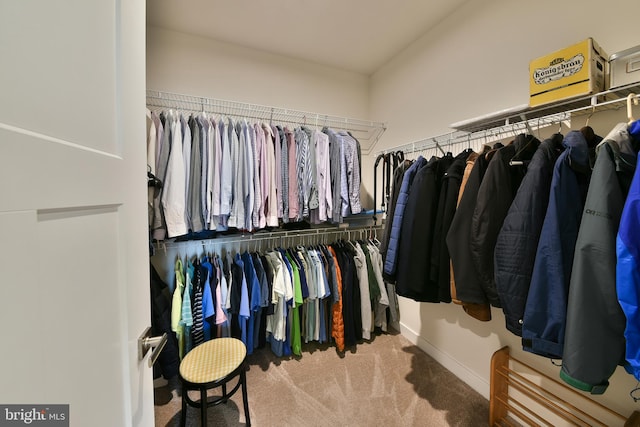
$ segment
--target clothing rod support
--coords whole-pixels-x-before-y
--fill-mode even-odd
[[[204,247],[213,246],[217,246],[232,245],[240,243],[260,243],[271,240],[280,242],[279,246],[292,246],[285,243],[288,241],[298,243],[306,238],[311,239],[315,242],[324,237],[339,235],[347,235],[347,240],[351,240],[351,232],[354,232],[354,236],[367,236],[372,233],[382,232],[383,227],[380,225],[354,228],[320,228],[308,230],[282,231],[253,234],[243,234],[239,236],[220,237],[212,239],[162,242],[156,242],[155,245],[157,249],[164,249],[192,244],[200,244]]]

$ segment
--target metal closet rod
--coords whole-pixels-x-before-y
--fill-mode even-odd
[[[489,143],[500,140],[509,135],[516,135],[525,131],[532,134],[535,130],[560,122],[567,120],[567,114],[560,113],[551,116],[524,121],[476,132],[452,131],[452,132],[419,140],[382,151],[381,154],[385,154],[397,151],[402,151],[406,154],[421,152],[433,149],[437,149],[443,154],[445,154],[445,148],[457,145],[465,145],[470,148],[480,142],[485,143]]]
[[[301,124],[306,121],[315,120],[316,124],[325,124],[343,128],[364,131],[385,128],[385,123],[373,121],[322,114],[298,110],[233,101],[158,91],[147,90],[147,105],[155,107],[180,109],[198,112],[204,111],[245,118],[253,118],[261,120],[282,121]]]
[[[186,245],[202,245],[202,247],[231,245],[239,243],[258,243],[271,240],[282,242],[289,239],[308,238],[314,241],[332,235],[346,235],[348,241],[353,236],[359,238],[363,238],[369,236],[372,232],[375,235],[383,229],[381,225],[352,228],[338,228],[328,227],[305,230],[279,231],[253,234],[247,233],[239,236],[219,237],[212,239],[190,240],[177,242],[173,241],[167,242],[163,241],[154,243],[157,249],[165,249],[176,247],[183,247]]]

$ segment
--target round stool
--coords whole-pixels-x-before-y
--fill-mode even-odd
[[[201,409],[201,425],[206,427],[207,419],[207,407],[226,402],[241,386],[246,425],[250,427],[250,419],[247,395],[246,378],[246,348],[243,342],[234,338],[218,338],[206,342],[196,347],[187,354],[180,364],[179,373],[183,388],[182,399],[181,426],[185,427],[187,406],[188,405]],[[222,387],[222,396],[207,400],[207,389]],[[188,390],[200,390],[200,402],[189,399]],[[231,391],[227,394],[227,382],[238,376],[238,382]]]

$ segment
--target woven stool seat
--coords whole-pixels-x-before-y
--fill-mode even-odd
[[[196,347],[185,356],[180,365],[179,372],[183,388],[182,401],[181,426],[185,427],[187,404],[201,409],[201,425],[206,427],[206,407],[228,402],[227,401],[241,386],[242,390],[246,425],[250,427],[250,421],[246,385],[246,348],[243,342],[234,338],[218,338],[206,342]],[[207,401],[207,390],[222,386],[222,396]],[[200,401],[196,402],[187,395],[189,390],[200,390]],[[238,381],[231,391],[227,392],[227,382],[238,376]]]
[[[240,366],[243,362],[246,356],[246,348],[242,341],[232,338],[220,338],[205,342],[192,350],[186,355],[180,365],[180,374],[184,380],[196,384],[204,384],[218,380],[228,375]]]

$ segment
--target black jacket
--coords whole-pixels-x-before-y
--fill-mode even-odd
[[[460,187],[466,165],[466,160],[473,151],[468,149],[457,155],[443,176],[440,191],[440,197],[438,203],[438,209],[434,231],[431,253],[430,282],[439,289],[439,300],[442,302],[451,302],[450,283],[450,258],[446,242],[446,236],[454,216],[456,209]]]
[[[473,262],[480,279],[482,290],[491,305],[497,307],[501,306],[494,279],[494,251],[499,231],[526,172],[526,164],[530,161],[540,143],[534,136],[521,134],[517,136],[512,143],[498,150],[489,164],[479,189],[471,224],[471,253]],[[522,165],[510,165],[511,160],[516,160],[523,163]]]
[[[159,377],[161,374],[165,379],[170,379],[178,374],[180,361],[179,357],[177,340],[175,334],[171,329],[171,294],[167,284],[162,280],[154,267],[150,263],[150,281],[151,313],[152,317],[151,324],[153,335],[158,336],[166,333],[168,337],[167,342],[160,354],[158,359],[158,363],[154,365],[154,377]]]
[[[398,246],[396,291],[398,295],[425,302],[439,302],[439,295],[437,283],[430,282],[430,263],[434,227],[435,223],[442,177],[453,161],[453,157],[449,155],[441,159],[433,157],[427,164],[418,170],[410,190],[402,220],[401,235]]]
[[[470,246],[471,236],[471,223],[479,188],[490,160],[497,151],[494,149],[478,157],[469,176],[459,204],[446,237],[446,241],[451,260],[454,276],[457,299],[464,303],[470,303],[483,305],[488,303],[481,286],[480,280],[473,263]],[[490,320],[490,314],[486,314],[489,318],[483,317],[476,317],[480,320]]]
[[[506,328],[517,336],[522,336],[522,321],[538,243],[549,199],[549,193],[554,165],[562,148],[563,135],[555,134],[552,138],[545,140],[539,147],[530,162],[525,176],[506,216],[497,239],[494,254],[494,274],[497,290],[505,316]]]

